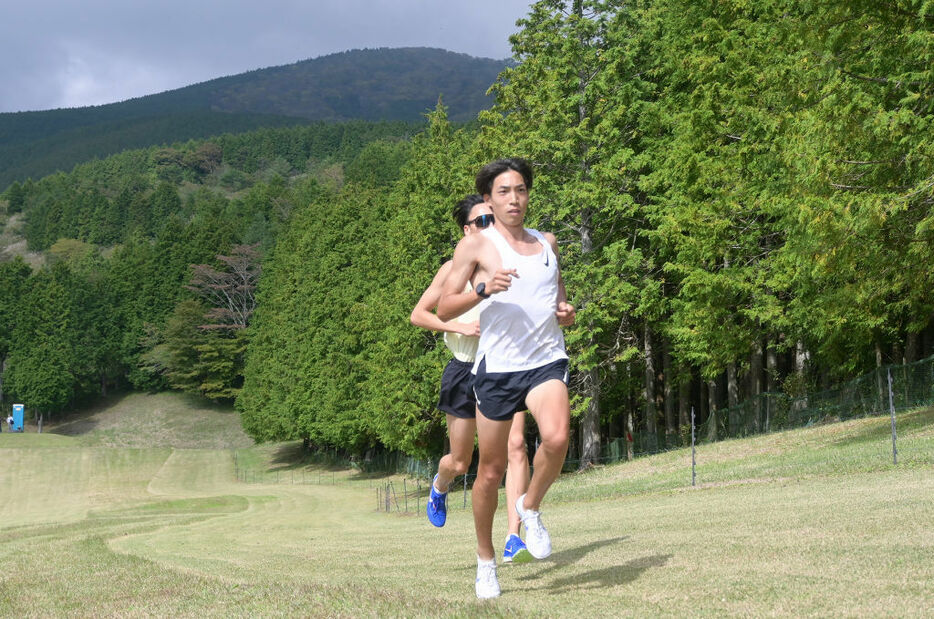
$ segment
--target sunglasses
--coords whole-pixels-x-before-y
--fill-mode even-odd
[[[474,225],[480,229],[485,228],[494,223],[494,218],[493,214],[482,214],[471,220],[466,221],[468,225]]]

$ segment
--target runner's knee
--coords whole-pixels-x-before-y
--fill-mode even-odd
[[[508,459],[510,463],[523,462],[527,459],[527,450],[525,438],[523,435],[510,435],[508,442]]]
[[[506,463],[505,458],[501,459],[498,458],[493,460],[481,461],[478,467],[477,474],[477,480],[485,483],[489,483],[498,485],[502,479],[506,469]]]
[[[470,457],[465,458],[452,455],[451,462],[451,470],[456,475],[464,475],[468,471],[471,461]]]
[[[542,435],[540,447],[550,452],[563,452],[567,450],[569,442],[569,430],[566,428],[558,428],[551,432]]]

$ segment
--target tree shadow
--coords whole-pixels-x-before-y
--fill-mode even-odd
[[[831,443],[838,446],[855,445],[870,442],[884,443],[891,435],[891,427],[889,423],[890,415],[878,415],[880,423],[864,429],[858,432],[833,441]],[[921,430],[927,426],[934,424],[934,407],[922,410],[897,414],[896,421],[896,432],[908,432]]]
[[[95,430],[99,424],[99,420],[92,416],[87,416],[59,424],[57,424],[54,428],[47,431],[48,433],[69,436],[78,436],[87,434]]]
[[[84,408],[78,408],[63,414],[59,414],[45,420],[43,431],[48,433],[69,436],[78,436],[87,434],[97,429],[100,424],[99,416],[105,413],[122,399],[126,394],[122,392],[114,392],[107,396],[99,399],[91,405]],[[35,424],[35,419],[30,422]]]
[[[279,445],[274,451],[271,458],[269,472],[285,472],[312,469],[317,472],[338,473],[346,471],[351,467],[344,458],[329,458],[325,455],[318,454],[305,449],[300,441],[295,441]],[[388,472],[367,472],[356,470],[348,476],[352,480],[375,480],[393,476]]]
[[[113,397],[106,400],[93,407],[68,414],[64,420],[51,422],[47,420],[43,430],[48,433],[69,436],[78,436],[87,434],[97,429],[101,422],[99,415],[106,412],[119,398]]]
[[[235,415],[236,411],[232,401],[216,401],[200,395],[185,392],[171,391],[167,393],[173,393],[189,407],[194,409],[207,410],[223,414]]]
[[[274,451],[270,460],[270,471],[283,471],[300,470],[312,466],[317,470],[332,472],[340,471],[347,468],[338,464],[328,462],[303,448],[301,442],[290,442],[279,445]]]

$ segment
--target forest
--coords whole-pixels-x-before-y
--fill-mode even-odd
[[[433,409],[447,352],[440,338],[409,325],[408,313],[460,236],[449,215],[482,163],[504,156],[526,157],[534,166],[529,225],[557,234],[570,301],[578,307],[577,324],[565,331],[572,365],[574,460],[595,464],[611,439],[642,435],[649,450],[682,443],[689,409],[708,422],[718,411],[765,392],[806,393],[892,362],[910,361],[934,354],[934,170],[931,123],[934,118],[934,4],[920,1],[771,0],[715,2],[546,0],[533,4],[512,41],[515,62],[491,86],[496,103],[468,126],[453,125],[440,103],[419,132],[369,133],[342,155],[313,153],[287,130],[272,130],[128,153],[6,190],[8,217],[20,218],[30,247],[47,251],[48,265],[34,272],[19,260],[0,265],[6,296],[0,302],[0,353],[4,390],[51,414],[109,386],[181,389],[236,403],[246,430],[259,441],[297,439],[359,455],[373,448],[436,456],[443,447],[443,416]],[[245,318],[207,293],[227,286],[244,292],[252,309]]]
[[[0,368],[0,399],[5,405],[16,399],[29,405],[34,416],[47,418],[86,404],[114,390],[179,389],[220,401],[231,401],[241,385],[247,315],[240,311],[252,296],[262,257],[274,243],[277,232],[288,226],[294,210],[343,184],[390,183],[410,147],[407,140],[422,125],[360,122],[337,124],[322,123],[287,129],[276,128],[127,152],[77,166],[70,174],[58,173],[33,182],[14,183],[4,192],[3,236],[9,246],[24,245],[28,252],[0,252]]]

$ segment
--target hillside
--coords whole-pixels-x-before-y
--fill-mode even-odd
[[[180,449],[164,446],[161,432],[174,432],[168,425],[139,437],[151,447],[92,447],[77,437],[0,433],[0,559],[5,567],[0,583],[10,595],[0,595],[0,616],[409,616],[630,617],[711,616],[930,616],[933,563],[930,531],[934,410],[916,410],[899,415],[899,465],[891,465],[887,417],[867,418],[698,447],[698,486],[690,487],[690,450],[685,449],[560,477],[546,499],[544,515],[556,550],[547,560],[499,567],[502,599],[478,603],[473,594],[474,534],[470,508],[451,498],[448,523],[439,531],[424,521],[424,494],[414,515],[377,511],[377,489],[393,486],[402,505],[402,479],[367,476],[298,461],[287,443],[245,448]],[[191,405],[188,412],[206,438],[214,433],[216,420]],[[140,430],[148,396],[140,396],[136,412],[123,411],[127,430]],[[261,473],[259,483],[242,481],[244,460]],[[502,497],[494,526],[497,534],[506,528]]]
[[[254,442],[242,431],[239,415],[232,407],[214,404],[207,400],[183,394],[167,392],[154,394],[134,393],[109,398],[93,408],[70,415],[65,422],[48,424],[44,431],[50,434],[74,437],[76,443],[85,446],[121,448],[229,449],[249,447]]]
[[[481,59],[438,49],[418,48],[350,50],[349,51],[221,78],[170,91],[113,104],[81,108],[0,114],[0,191],[14,180],[36,179],[58,170],[69,170],[78,162],[130,149],[264,127],[300,124],[311,121],[382,120],[420,121],[442,95],[452,121],[467,122],[492,103],[485,93],[508,61]]]

